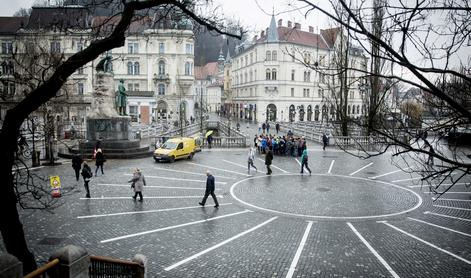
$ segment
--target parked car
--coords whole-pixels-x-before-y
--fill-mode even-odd
[[[166,161],[173,162],[178,159],[182,159],[186,158],[188,159],[192,159],[195,153],[196,149],[196,144],[194,138],[188,138],[182,137],[184,138],[174,138],[167,140],[164,144],[154,151],[153,157],[155,162]]]

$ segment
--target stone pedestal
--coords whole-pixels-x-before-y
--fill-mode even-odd
[[[59,268],[57,273],[50,275],[50,277],[65,278],[88,278],[89,271],[90,259],[88,253],[84,248],[77,246],[72,245],[68,245],[54,252],[51,256],[49,260],[59,259]]]
[[[87,118],[87,141],[94,141],[101,140],[108,141],[131,140],[130,127],[131,118],[128,116],[113,116],[115,117],[101,118]]]

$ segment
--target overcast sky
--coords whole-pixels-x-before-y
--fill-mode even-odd
[[[294,0],[215,0],[215,5],[221,8],[219,11],[228,17],[240,20],[241,23],[252,31],[258,32],[263,29],[267,28],[270,22],[270,17],[273,11],[277,19],[283,19],[283,25],[286,25],[287,21],[298,22],[302,24],[302,29],[306,31],[309,26],[324,28],[328,26],[327,20],[317,12],[311,13],[306,20],[302,10],[294,10],[302,6],[298,1]],[[38,0],[1,0],[5,2],[0,10],[0,16],[12,16],[14,12],[22,8],[30,8]],[[56,0],[50,0],[52,4]],[[293,8],[293,4],[299,5]]]

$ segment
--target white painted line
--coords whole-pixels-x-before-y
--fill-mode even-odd
[[[291,278],[293,275],[297,264],[299,260],[301,254],[306,242],[310,231],[313,224],[313,221],[308,221],[308,224],[302,238],[294,257],[289,269],[288,274],[287,272],[286,278]]]
[[[12,173],[17,172],[15,171],[20,171],[25,169],[28,167],[23,166],[21,167],[17,167],[19,168],[12,169]],[[38,166],[36,167],[31,167],[27,169],[30,171],[40,169],[46,167],[44,166]]]
[[[368,167],[372,165],[374,163],[372,162],[359,169],[349,174],[351,176],[352,176],[363,170]]]
[[[395,216],[407,213],[417,209],[422,205],[423,201],[422,197],[416,192],[412,190],[405,187],[390,183],[382,181],[375,180],[374,182],[382,185],[386,185],[402,190],[407,191],[416,196],[417,202],[415,206],[406,210],[388,214],[375,215],[353,216],[340,216],[318,215],[313,215],[294,213],[287,212],[276,210],[271,209],[258,206],[245,201],[236,196],[235,192],[235,188],[242,183],[250,180],[255,179],[266,178],[266,176],[256,176],[243,179],[233,184],[230,188],[230,193],[233,198],[239,202],[248,206],[261,210],[279,214],[299,217],[303,217],[325,219],[340,219],[344,220],[351,219],[371,219],[389,217]],[[371,182],[371,180],[366,178],[347,176],[331,174],[312,174],[312,176],[339,177],[364,181]],[[285,176],[299,176],[299,174],[277,174],[272,177]]]
[[[404,179],[396,180],[392,181],[393,183],[406,181],[410,181],[415,180],[422,179],[422,177],[416,177],[412,178]]]
[[[465,221],[471,222],[471,219],[468,219],[457,217],[446,215],[435,213],[427,211],[423,213],[425,214],[429,214],[438,216],[448,218],[460,220]]]
[[[158,167],[153,167],[154,169],[159,170],[168,171],[172,172],[183,173],[195,175],[202,176],[206,177],[206,173],[201,173],[186,171],[179,170],[169,169]],[[234,179],[236,178],[223,176],[218,175],[214,175],[215,178],[230,179]]]
[[[350,222],[347,222],[347,224],[351,229],[363,243],[370,251],[381,263],[389,272],[393,277],[398,278],[400,277],[398,275],[390,266],[368,242],[356,229]]]
[[[439,205],[433,205],[433,207],[437,207],[451,209],[460,210],[467,211],[471,211],[471,209],[463,208],[454,207]]]
[[[471,200],[467,199],[457,199],[441,198],[435,198],[435,197],[431,199],[434,201],[454,201],[467,202],[471,202]]]
[[[414,186],[409,186],[409,188],[416,188],[428,186],[430,185],[412,185]],[[466,185],[471,183],[455,183],[454,185]],[[454,184],[448,183],[446,184],[442,184],[439,186],[450,186]]]
[[[249,212],[252,212],[249,210],[245,210],[236,213],[228,214],[210,218],[191,222],[186,223],[177,225],[171,226],[166,227],[153,230],[146,231],[138,233],[126,235],[126,236],[117,237],[105,240],[100,241],[100,243],[106,243],[119,240],[138,236],[159,232],[173,229],[183,227],[200,223],[208,222],[214,220],[237,215]]]
[[[389,175],[396,173],[401,172],[405,170],[410,169],[410,167],[408,167],[406,168],[397,170],[383,174],[377,176],[371,177],[368,178],[371,179],[377,179],[377,178]]]
[[[421,193],[430,194],[438,194],[436,195],[441,194],[471,194],[471,192],[459,192],[449,191],[442,193],[444,192],[435,192],[425,191],[427,192],[423,192]]]
[[[276,219],[277,219],[277,217],[273,217],[268,220],[252,228],[234,236],[209,248],[191,256],[170,266],[165,268],[164,271],[169,271],[196,258],[201,256],[207,253],[228,243],[244,235],[256,230],[269,223]]]
[[[206,168],[211,169],[222,171],[223,171],[240,175],[246,176],[250,176],[250,175],[243,173],[238,172],[224,169],[219,168],[206,165],[194,163],[192,162],[187,162],[190,164],[197,166]]]
[[[300,166],[301,166],[301,162],[296,158],[294,158],[295,160],[299,165]]]
[[[123,212],[117,213],[103,214],[80,216],[76,217],[79,219],[91,218],[95,218],[113,216],[123,215],[140,214],[170,211],[180,210],[197,208],[201,208],[200,204],[199,206],[181,207],[177,208],[159,209],[155,210],[139,211]],[[228,205],[232,205],[232,203],[228,203],[220,204],[222,203],[218,204],[221,206]]]
[[[332,169],[335,162],[335,160],[332,160],[331,164],[330,165],[329,169],[327,173],[330,174],[331,174]]]
[[[270,165],[270,166],[283,172],[284,173],[289,173],[289,172],[282,169],[278,167],[273,164]],[[266,162],[262,159],[259,158],[257,159],[263,162]]]
[[[194,182],[202,183],[206,183],[206,180],[197,180],[191,179],[175,178],[171,177],[161,176],[145,175],[145,178],[151,178],[171,180],[183,181]],[[216,182],[216,184],[227,184],[227,182]],[[132,174],[123,174],[126,176],[132,176]]]
[[[206,188],[204,187],[198,187],[200,188],[192,187],[187,187],[169,186],[160,186],[146,185],[145,188],[156,188],[173,189],[192,190],[206,190]],[[130,189],[130,184],[98,184],[98,186],[106,186],[123,187],[129,187]],[[223,189],[217,188],[215,189],[217,190],[221,190]]]
[[[241,164],[236,163],[226,160],[223,159],[222,161],[223,161],[230,164],[246,169],[248,168],[248,167]]]
[[[469,234],[459,231],[449,228],[441,226],[431,223],[421,220],[409,217],[408,218],[408,219],[422,223],[435,227],[443,229],[456,233],[466,236],[471,237],[471,234]]]
[[[385,221],[379,221],[382,223],[396,230],[425,244],[436,249],[445,253],[451,256],[468,264],[471,264],[471,261],[465,259],[457,255],[439,247],[414,235],[411,234]]]
[[[145,196],[145,199],[177,199],[196,198],[202,198],[202,196],[149,196]],[[133,198],[130,196],[121,196],[117,197],[100,197],[84,198],[80,198],[80,200],[110,200],[127,199],[131,200]],[[217,195],[217,198],[223,198],[223,196],[221,195]]]

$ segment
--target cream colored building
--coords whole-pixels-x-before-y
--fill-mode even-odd
[[[269,28],[261,32],[260,36],[255,36],[252,41],[244,43],[237,48],[231,64],[226,69],[230,71],[231,88],[227,87],[224,91],[229,95],[230,105],[226,100],[226,109],[235,117],[251,120],[264,121],[311,121],[334,120],[336,107],[329,101],[339,87],[325,75],[308,68],[301,61],[317,66],[321,71],[331,65],[336,46],[340,37],[340,29],[321,30],[320,34],[315,33],[313,27],[309,27],[306,31],[302,30],[300,24],[288,22],[285,27],[280,19],[277,25],[273,16]],[[348,100],[349,112],[349,117],[359,117],[362,113],[363,100],[359,88],[359,84],[351,83]],[[355,67],[366,66],[366,58],[359,51],[352,49],[350,56]]]

